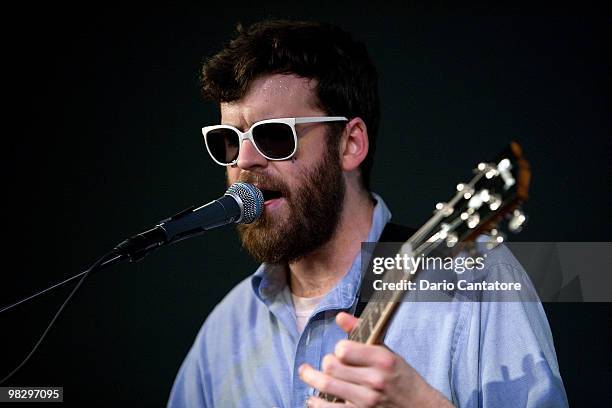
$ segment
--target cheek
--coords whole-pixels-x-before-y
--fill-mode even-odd
[[[297,159],[294,163],[290,160],[286,162],[279,162],[276,166],[275,173],[276,177],[288,186],[291,190],[295,190],[297,188],[301,185],[303,181],[306,163],[301,159]]]
[[[326,135],[322,134],[312,135],[312,138],[306,138],[302,140],[303,143],[298,147],[297,161],[294,163],[294,167],[301,173],[306,172],[320,164],[324,157],[328,148]]]

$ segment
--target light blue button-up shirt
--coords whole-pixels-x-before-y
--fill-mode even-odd
[[[305,362],[318,369],[325,354],[332,353],[337,342],[348,337],[334,322],[337,312],[354,310],[361,278],[361,254],[358,254],[349,271],[316,307],[303,331],[298,331],[284,266],[262,264],[254,274],[240,283],[218,304],[205,321],[179,371],[168,402],[168,407],[303,407],[305,400],[315,392],[301,381],[298,374],[298,367]],[[459,407],[566,407],[567,400],[558,367],[550,329],[540,302],[462,302],[402,302],[387,331],[384,343],[414,367],[426,381]],[[377,242],[391,215],[382,199],[375,194],[376,202],[368,242]],[[486,260],[487,268],[492,269],[501,264],[526,277],[524,270],[506,247],[499,247]]]

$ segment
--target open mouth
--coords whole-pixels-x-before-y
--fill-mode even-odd
[[[271,201],[282,197],[282,195],[280,191],[267,189],[261,189],[264,199],[264,204]]]

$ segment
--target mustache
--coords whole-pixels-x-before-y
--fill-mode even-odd
[[[240,173],[237,182],[243,182],[257,185],[261,189],[265,189],[270,190],[279,191],[283,197],[291,197],[291,192],[287,184],[281,180],[277,178],[259,173],[256,173],[248,171],[244,171]]]

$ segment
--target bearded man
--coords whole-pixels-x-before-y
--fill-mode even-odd
[[[226,168],[228,185],[240,181],[254,184],[264,192],[264,213],[255,223],[238,227],[243,246],[262,264],[253,275],[238,284],[208,316],[178,374],[168,402],[169,407],[254,407],[353,406],[358,407],[485,406],[567,406],[548,323],[539,302],[483,303],[473,302],[403,303],[389,325],[383,345],[367,345],[347,340],[347,334],[358,322],[354,315],[361,281],[361,242],[378,242],[392,215],[381,197],[370,191],[369,176],[373,161],[379,118],[377,74],[364,46],[339,28],[315,22],[265,21],[244,29],[203,67],[203,94],[220,105],[221,124],[203,128],[206,146],[213,160]],[[507,250],[500,250],[491,262],[509,265],[524,274],[522,268]],[[316,390],[337,396],[343,401],[331,402],[318,397]]]

